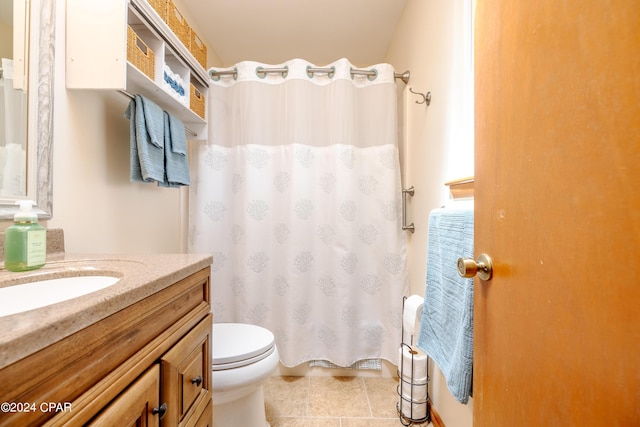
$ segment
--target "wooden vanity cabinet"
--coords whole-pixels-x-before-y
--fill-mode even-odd
[[[211,403],[211,316],[210,314],[160,358],[160,362],[155,364],[150,368],[95,417],[88,425],[109,427],[114,426],[196,426],[205,421],[199,419]]]
[[[0,413],[0,426],[79,426],[83,425],[106,426],[144,425],[149,426],[208,426],[212,424],[211,351],[212,316],[210,312],[209,266],[116,313],[1,370],[0,402],[67,402],[69,410],[54,412]]]

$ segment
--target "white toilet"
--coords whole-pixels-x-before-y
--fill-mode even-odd
[[[279,362],[279,355],[272,332],[259,326],[237,323],[214,323],[213,328],[212,348],[213,358],[212,386],[213,390],[213,427],[269,427],[265,414],[264,404],[263,383],[275,370]]]

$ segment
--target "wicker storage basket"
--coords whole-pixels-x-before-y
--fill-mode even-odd
[[[186,20],[175,5],[172,0],[168,0],[167,13],[167,17],[166,21],[169,27],[180,40],[187,48],[190,46],[190,37],[191,30]]]
[[[197,61],[206,69],[207,53],[207,48],[203,41],[199,38],[196,32],[191,28],[190,39],[190,43],[189,47],[191,52]]]
[[[190,86],[190,109],[204,119],[205,111],[205,103],[203,94],[191,83]]]
[[[155,64],[155,57],[154,53],[140,37],[136,33],[131,26],[128,26],[127,49],[127,60],[152,80],[154,80]]]
[[[148,2],[158,14],[161,18],[162,20],[166,22],[167,18],[167,14],[168,0],[148,0]]]

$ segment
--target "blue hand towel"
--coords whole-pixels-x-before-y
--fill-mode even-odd
[[[434,209],[430,214],[428,226],[428,250],[426,287],[421,324],[417,345],[437,363],[446,379],[447,387],[455,398],[462,403],[467,403],[471,392],[473,356],[473,279],[464,279],[457,274],[457,259],[461,257],[473,258],[474,250],[474,212],[470,209],[443,209]]]
[[[124,117],[130,120],[130,180],[133,182],[143,182],[142,175],[137,147],[137,141],[136,136],[137,130],[137,126],[135,117],[136,105],[135,99],[132,98],[125,112]]]
[[[164,182],[164,113],[162,109],[151,101],[137,94],[131,101],[124,115],[130,120],[130,177],[132,182],[148,182],[155,181]]]
[[[170,113],[164,112],[165,141],[164,145],[165,155],[165,180],[158,185],[173,187],[190,184],[189,168],[186,145],[185,128],[183,122]]]

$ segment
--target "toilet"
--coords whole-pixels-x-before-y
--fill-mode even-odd
[[[212,355],[213,427],[270,427],[265,415],[263,383],[277,368],[279,361],[279,355],[272,332],[260,326],[238,323],[215,323],[213,327],[212,342]]]

